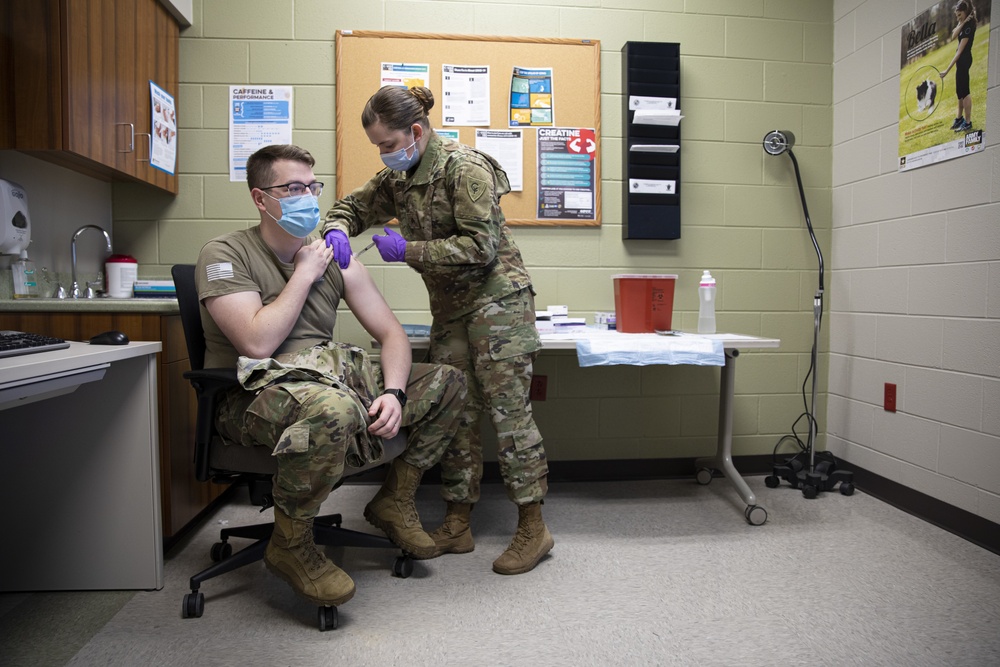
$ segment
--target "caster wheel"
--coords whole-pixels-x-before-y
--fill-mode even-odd
[[[210,554],[211,561],[218,563],[228,558],[232,555],[232,545],[227,542],[218,542],[211,547]]]
[[[808,484],[804,484],[802,488],[802,493],[805,498],[810,499],[815,499],[818,495],[818,487]]]
[[[713,477],[711,469],[707,468],[700,468],[696,474],[696,480],[699,484],[703,485],[707,485],[711,482]]]
[[[413,573],[413,561],[408,555],[403,555],[396,558],[393,565],[393,576],[401,578],[408,578]]]
[[[764,524],[767,519],[767,512],[762,506],[752,505],[746,508],[745,513],[745,517],[748,523],[752,525],[757,526]]]
[[[192,592],[184,596],[182,610],[182,618],[199,618],[203,615],[204,607],[204,595],[200,592]]]
[[[848,496],[853,495],[855,489],[853,483],[849,482],[842,482],[839,488],[842,495]]]
[[[765,485],[769,488],[777,488],[780,484],[779,478],[773,475],[765,477]]]
[[[321,632],[329,630],[333,630],[337,628],[339,623],[338,612],[337,607],[329,606],[322,606],[318,608],[318,627]]]

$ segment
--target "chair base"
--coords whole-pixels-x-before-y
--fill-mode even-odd
[[[182,614],[184,618],[201,617],[204,610],[204,594],[200,592],[200,585],[210,579],[262,560],[274,526],[274,522],[227,528],[220,530],[220,542],[213,545],[210,555],[215,564],[192,576],[190,580],[190,593],[184,596]],[[342,517],[339,513],[315,517],[313,522],[314,540],[317,545],[399,549],[387,537],[341,528]],[[393,575],[402,578],[410,577],[413,567],[411,557],[404,552],[394,560]],[[336,614],[324,610],[329,608],[319,607],[320,631],[337,627]],[[254,542],[234,554],[228,540],[232,537],[255,540]]]

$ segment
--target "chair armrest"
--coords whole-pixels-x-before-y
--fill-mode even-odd
[[[215,368],[186,371],[182,376],[189,380],[195,390],[198,402],[195,435],[195,453],[194,460],[196,480],[207,481],[211,479],[209,468],[209,449],[214,433],[214,420],[221,392],[239,385],[235,368]]]

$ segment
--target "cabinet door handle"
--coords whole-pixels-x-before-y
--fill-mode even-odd
[[[152,137],[151,133],[138,133],[138,136],[146,136],[148,139],[148,147],[147,158],[142,158],[137,156],[137,161],[142,161],[149,162],[150,160],[152,149]]]
[[[129,122],[124,122],[115,124],[119,126],[127,125],[130,129],[130,137],[129,146],[127,149],[117,151],[120,153],[130,153],[134,151],[135,143],[135,128],[133,123]]]

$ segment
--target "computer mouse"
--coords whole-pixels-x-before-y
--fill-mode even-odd
[[[96,335],[89,339],[89,343],[93,345],[125,345],[129,343],[129,338],[123,332],[116,330],[111,330]]]

